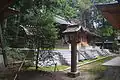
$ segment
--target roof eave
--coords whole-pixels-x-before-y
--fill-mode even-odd
[[[114,2],[112,3],[99,3],[94,5],[97,7],[97,8],[107,6],[113,6],[117,4],[118,5],[120,3]]]
[[[103,16],[107,19],[109,23],[111,23],[113,27],[118,28],[120,28],[120,23],[119,25],[120,21],[119,23],[120,19],[120,4],[118,3],[111,3],[107,4],[98,4],[94,5],[99,9],[97,10],[100,10]]]

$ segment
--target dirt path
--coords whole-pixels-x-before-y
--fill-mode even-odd
[[[52,72],[38,71],[24,71],[19,73],[17,79],[15,80],[104,80],[106,79],[102,79],[101,74],[101,72],[103,76],[104,72],[106,69],[106,68],[100,65],[103,63],[104,63],[104,61],[110,60],[108,59],[104,59],[104,60],[98,61],[87,65],[81,66],[81,68],[77,71],[80,71],[80,76],[79,76],[75,78],[71,78],[67,76],[67,73],[63,72],[58,71],[60,72]],[[8,78],[6,79],[0,79],[1,80],[14,80],[9,78]]]
[[[62,72],[55,72],[51,73],[47,72],[42,72],[36,71],[38,72],[34,71],[28,71],[24,72],[21,72],[17,79],[18,80],[94,80],[96,76],[95,75],[91,75],[87,72],[81,72],[79,77],[73,78],[68,77],[66,73]]]
[[[60,76],[55,74],[52,72],[38,71],[26,71],[19,73],[19,74],[17,78],[17,80],[62,80]]]

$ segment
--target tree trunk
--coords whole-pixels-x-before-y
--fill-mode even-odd
[[[36,70],[38,70],[38,66],[39,58],[39,41],[37,41],[37,50],[36,61]]]
[[[7,65],[8,63],[6,54],[5,49],[5,42],[3,34],[2,25],[0,25],[0,35],[1,45],[2,51],[4,62],[5,67],[7,67]]]
[[[104,48],[104,39],[103,37],[102,44],[102,52]]]

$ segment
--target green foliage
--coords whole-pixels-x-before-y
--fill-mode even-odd
[[[88,0],[87,1],[81,0],[82,1],[77,0],[73,1],[74,0],[67,1],[69,0],[56,0],[58,1],[50,0],[45,1],[39,0],[34,0],[33,3],[32,7],[28,9],[27,7],[27,10],[25,12],[28,12],[26,13],[25,14],[21,16],[21,23],[24,24],[29,24],[37,27],[35,28],[38,30],[37,35],[39,39],[39,42],[43,42],[39,45],[41,45],[41,48],[48,48],[49,47],[53,48],[55,44],[55,39],[57,38],[56,34],[56,30],[54,24],[53,26],[54,22],[53,16],[55,15],[59,15],[64,17],[68,19],[68,20],[73,18],[77,17],[85,19],[86,17],[83,18],[83,16],[87,15],[88,12],[85,10],[88,9],[90,6],[90,1]],[[77,16],[79,13],[80,15],[82,11],[83,12],[81,16]],[[25,5],[27,1],[24,1]],[[24,5],[24,3],[22,7],[26,7]],[[44,35],[42,38],[41,35]],[[84,4],[81,6],[79,5]],[[24,9],[22,10],[24,11]],[[86,15],[85,13],[86,11]],[[38,39],[34,39],[36,40]],[[36,42],[38,41],[34,41]],[[77,12],[78,11],[80,12]]]
[[[54,47],[55,43],[55,40],[57,37],[56,33],[57,35],[56,29],[54,25],[54,18],[53,20],[54,15],[59,15],[64,17],[68,19],[69,20],[75,18],[79,19],[84,27],[85,26],[91,27],[94,19],[92,18],[96,17],[96,16],[92,17],[91,18],[92,8],[92,2],[91,4],[90,0],[19,0],[14,3],[16,4],[11,7],[13,7],[20,10],[21,14],[19,14],[16,18],[15,16],[11,17],[11,18],[8,22],[8,26],[12,27],[10,26],[16,27],[20,25],[18,24],[26,25],[30,24],[28,25],[36,26],[37,31],[38,29],[37,37],[39,34],[39,37],[38,37],[41,41],[40,40],[42,46],[40,47],[46,47],[46,48],[50,47]],[[104,35],[108,35],[112,34],[112,31],[109,27],[109,30],[105,29],[102,29],[103,36]],[[98,17],[99,17],[99,15],[97,16]],[[99,1],[101,0],[97,0]],[[17,23],[16,21],[17,19]],[[37,40],[36,38],[35,40]],[[14,24],[11,24],[12,23]]]
[[[118,43],[119,42],[115,40],[115,42],[114,40],[112,46],[114,51],[119,49],[119,46],[117,45]]]
[[[112,26],[108,26],[106,27],[102,27],[101,30],[101,35],[104,36],[111,36],[113,33],[113,27]]]
[[[84,15],[84,11],[85,11],[90,8],[91,4],[90,0],[57,0],[57,4],[58,2],[57,7],[54,11],[55,11],[55,14],[62,16],[68,19],[75,18],[80,18]]]
[[[30,44],[36,44],[36,46],[41,45],[40,47],[43,48],[48,48],[46,49],[51,48],[49,49],[54,48],[56,37],[57,39],[57,37],[56,33],[57,35],[56,29],[54,24],[53,13],[52,9],[55,8],[56,4],[55,6],[56,1],[52,0],[45,0],[47,1],[39,0],[20,0],[15,2],[15,5],[11,6],[13,7],[20,10],[21,14],[20,14],[16,17],[17,16],[10,17],[8,20],[8,27],[15,27],[14,30],[12,29],[11,31],[15,31],[14,34],[15,32],[14,36],[15,35],[14,37],[17,37],[18,36],[17,32],[18,34],[19,29],[18,29],[20,24],[25,25],[29,25],[34,26],[37,31],[35,36],[34,38],[34,42]],[[8,35],[12,37],[14,35]],[[38,43],[39,40],[39,45]],[[12,23],[14,24],[11,24]]]
[[[92,5],[91,1],[89,0],[19,0],[15,2],[15,6],[14,4],[13,7],[20,10],[21,14],[18,15],[18,17],[15,17],[15,16],[10,19],[8,23],[9,26],[13,26],[17,27],[19,24],[26,25],[30,24],[31,25],[36,26],[36,29],[40,29],[37,31],[41,32],[36,36],[44,35],[44,39],[42,36],[41,41],[43,46],[44,43],[46,47],[47,44],[45,43],[48,43],[50,47],[51,46],[55,45],[55,39],[57,38],[56,31],[54,24],[54,18],[53,20],[54,15],[59,15],[64,17],[68,19],[69,20],[74,18],[80,20],[80,21],[84,27],[85,26],[92,27],[93,21],[96,20],[96,22],[99,18],[101,21],[101,15],[96,15],[97,14],[98,14],[95,8],[91,7]],[[101,29],[101,33],[103,33],[103,35],[107,35],[108,36],[112,34],[114,32],[111,30],[112,29],[107,27],[107,28],[105,28]],[[111,1],[113,0],[98,0],[98,2]],[[94,12],[95,16],[91,16],[91,15],[94,10]],[[17,21],[17,22],[14,21],[18,20]],[[10,24],[13,23],[15,24]],[[106,29],[108,28],[108,30]],[[96,11],[96,14],[95,13]],[[44,41],[46,42],[43,42]],[[47,47],[48,49],[48,46]]]
[[[102,24],[99,24],[99,28],[98,26],[97,30],[99,33],[99,35],[104,36],[113,36],[114,39],[114,31],[115,31],[113,27],[101,14],[97,14],[97,16],[96,20],[100,23]]]
[[[77,7],[78,7],[83,10],[89,9],[92,4],[91,4],[90,0],[78,0],[78,2]]]
[[[74,6],[74,4],[72,0],[69,1],[65,0],[57,0],[57,6],[55,10],[54,8],[54,13],[63,17],[67,18],[68,19],[72,18],[76,16],[76,8],[72,6]]]
[[[32,11],[31,9],[32,16],[31,14],[27,14],[29,17],[26,18],[27,22],[27,24],[29,24],[35,26],[36,32],[35,36],[36,36],[34,40],[36,40],[32,43],[35,43],[37,45],[38,45],[43,49],[50,49],[54,48],[55,42],[57,38],[57,37],[56,33],[57,35],[56,29],[54,23],[53,15],[51,11],[46,9],[47,8],[38,9],[37,7],[34,12],[34,8]],[[40,44],[36,43],[37,42],[39,41]]]
[[[6,48],[6,52],[9,62],[15,62],[13,61],[23,60],[25,58],[25,54],[23,53],[18,49],[13,48],[9,49],[11,48]]]

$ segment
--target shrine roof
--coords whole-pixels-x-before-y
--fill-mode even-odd
[[[109,23],[111,23],[113,27],[118,28],[120,29],[120,4],[118,3],[110,3],[108,4],[96,4],[96,6],[101,12],[103,16],[107,19]]]
[[[20,25],[20,27],[22,27],[26,34],[27,35],[35,35],[37,32],[36,28],[34,27],[36,26],[26,25],[27,26]]]
[[[65,33],[72,33],[83,30],[85,32],[88,34],[90,34],[90,35],[99,37],[101,37],[93,32],[90,32],[89,29],[78,25],[71,25],[69,26],[68,26],[66,30],[62,32]]]
[[[62,32],[65,33],[71,33],[79,31],[81,28],[81,26],[76,25],[72,26],[66,27],[68,28],[64,31]]]
[[[56,15],[55,17],[54,15],[54,19],[56,23],[69,25],[73,25],[74,24],[64,18],[60,16]]]

